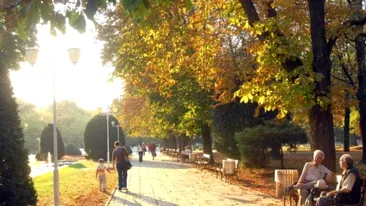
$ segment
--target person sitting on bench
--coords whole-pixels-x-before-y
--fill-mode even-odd
[[[184,151],[183,150],[181,154],[183,159],[189,159],[189,154],[193,152],[192,151],[189,146],[185,146],[185,150]]]
[[[327,195],[319,198],[316,203],[316,206],[327,206],[335,204],[336,206],[340,206],[346,204],[357,204],[361,197],[361,181],[359,173],[357,169],[353,165],[353,161],[351,155],[345,154],[341,156],[339,163],[340,167],[343,171],[341,180],[338,184],[336,190],[331,191],[325,194]]]
[[[286,190],[299,189],[300,189],[299,205],[301,206],[304,205],[306,199],[310,193],[310,191],[314,186],[318,180],[322,179],[327,176],[327,180],[332,178],[333,173],[327,168],[323,165],[321,164],[325,157],[325,155],[323,151],[319,150],[315,150],[313,154],[313,161],[311,162],[306,162],[303,169],[297,184],[286,188]]]

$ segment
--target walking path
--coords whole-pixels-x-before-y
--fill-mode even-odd
[[[186,164],[182,164],[170,157],[159,154],[153,161],[150,154],[146,153],[143,163],[138,162],[135,155],[132,161],[133,168],[128,172],[128,192],[114,191],[108,206],[127,205],[157,205],[161,206],[188,205],[226,205],[265,205],[267,206],[282,205],[280,200],[258,192],[252,191],[248,188],[240,188],[239,186],[226,183],[215,176],[212,172],[199,170]]]

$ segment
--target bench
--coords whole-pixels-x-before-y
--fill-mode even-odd
[[[210,158],[210,154],[203,154],[203,156],[195,161],[195,163],[197,167],[198,168],[203,169],[208,167]]]
[[[231,183],[234,176],[236,176],[237,180],[240,178],[238,178],[239,160],[232,159],[228,158],[228,159],[222,161],[222,164],[218,164],[215,169],[216,171],[216,178],[220,173],[220,179],[222,180],[223,177],[225,177],[225,181]],[[234,162],[234,168],[223,168],[228,164],[230,164],[230,162]],[[230,171],[233,169],[235,171]]]

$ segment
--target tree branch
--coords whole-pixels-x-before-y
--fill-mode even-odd
[[[331,51],[339,36],[341,35],[339,31],[341,31],[346,28],[349,28],[353,26],[362,26],[366,24],[366,16],[361,19],[355,20],[348,20],[343,23],[342,26],[337,29],[337,31],[338,31],[336,35],[334,35],[328,40],[327,47],[328,52],[332,52]],[[362,35],[365,35],[363,32]]]
[[[27,0],[20,0],[18,3],[10,5],[6,7],[1,7],[3,6],[2,4],[0,9],[3,10],[12,9],[17,7],[21,4]]]
[[[342,59],[341,55],[338,55],[339,61],[340,59],[342,69],[344,73],[349,81],[348,83],[354,87],[355,87],[355,84],[351,76],[348,71],[347,67],[346,66],[342,60]]]
[[[260,21],[257,10],[256,9],[252,1],[253,0],[239,0],[247,16],[249,23],[249,25],[253,28],[255,23]],[[256,36],[260,39],[259,40],[263,42],[269,34],[267,33],[269,32],[265,32],[262,34]]]
[[[257,10],[256,9],[252,1],[253,0],[239,0],[247,16],[249,23],[249,25],[253,28],[255,23],[260,21]],[[297,57],[288,57],[290,58],[286,58],[285,62],[282,63],[282,65],[287,72],[292,72],[295,68],[303,65],[302,60]],[[267,9],[267,16],[272,18],[277,16],[277,13],[275,9],[270,6],[272,5],[270,5],[272,1],[270,1],[266,3]],[[262,43],[269,36],[269,32],[264,32],[263,34],[259,35],[257,35],[257,37]],[[275,34],[279,36],[282,36],[282,34],[279,30],[275,30]]]
[[[332,78],[336,79],[342,82],[349,84],[349,81],[346,80],[341,78],[334,75],[332,75]]]

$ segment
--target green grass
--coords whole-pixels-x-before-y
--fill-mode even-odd
[[[103,193],[99,191],[99,186],[98,182],[95,177],[95,170],[97,166],[97,162],[83,160],[78,163],[68,167],[61,168],[59,171],[59,183],[60,199],[61,205],[104,205],[108,199],[112,190],[115,186],[116,172],[108,173],[107,188],[107,193]],[[45,205],[53,205],[53,172],[51,172],[34,178],[34,184],[38,194],[38,205],[42,206]]]

